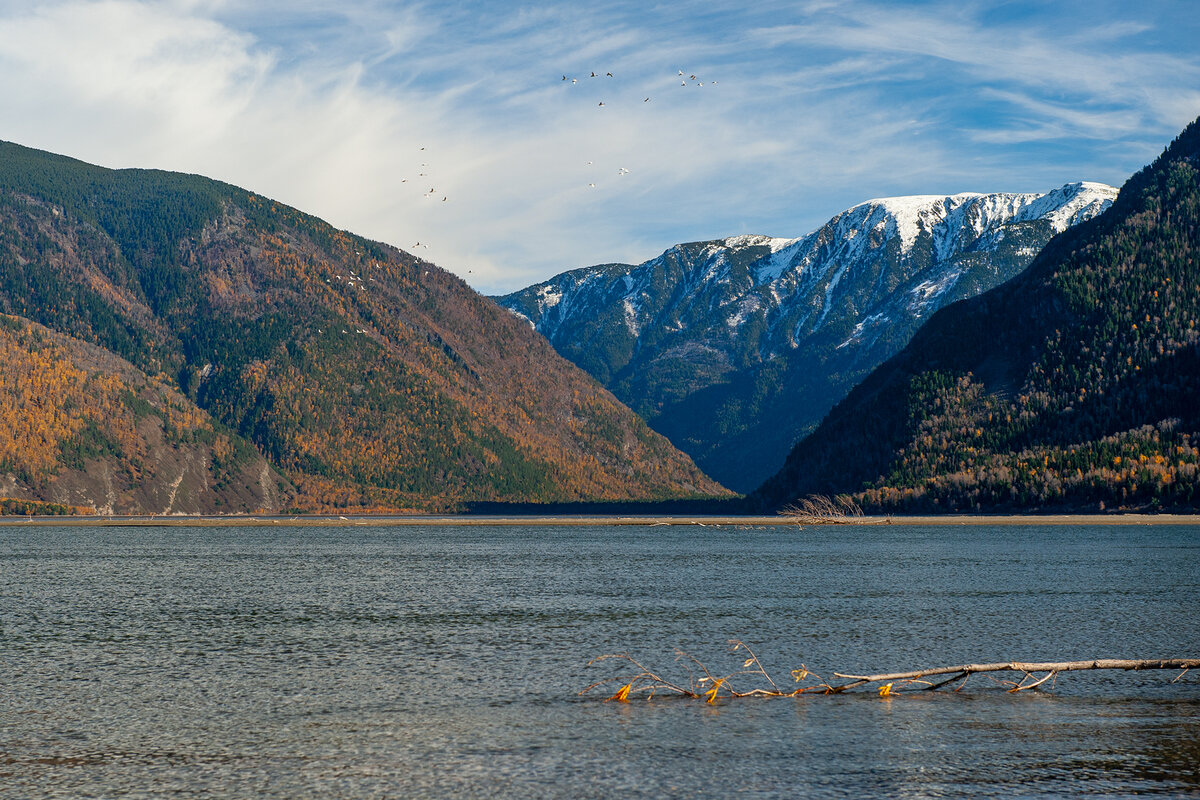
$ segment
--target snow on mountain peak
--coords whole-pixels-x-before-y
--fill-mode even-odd
[[[563,295],[561,287],[549,284],[542,287],[538,290],[538,297],[540,305],[544,308],[551,308],[557,305],[561,302]]]
[[[932,195],[919,195],[879,198],[867,201],[849,209],[848,214],[860,209],[866,209],[870,212],[879,209],[886,215],[888,228],[894,227],[896,234],[900,236],[902,248],[906,250],[913,246],[922,229],[929,230],[945,218],[949,212],[982,195],[975,193],[962,193],[955,195],[946,196]]]
[[[783,352],[828,325],[844,332],[843,347],[870,339],[857,324],[873,319],[867,328],[898,324],[901,319],[921,319],[952,298],[965,268],[962,258],[993,252],[1006,263],[1027,263],[1049,236],[1104,211],[1116,197],[1117,189],[1098,183],[1077,181],[1044,193],[966,193],[875,198],[851,207],[804,237],[786,238],[747,234],[675,246],[639,266],[605,265],[567,272],[529,289],[522,302],[515,293],[506,305],[520,309],[548,337],[614,307],[629,334],[637,339],[657,325],[675,330],[710,325],[699,321],[719,309],[726,337],[755,317],[765,322],[763,353]],[[882,313],[889,294],[904,306]],[[1040,230],[1028,226],[1041,220]]]
[[[1031,203],[1016,216],[1017,221],[1028,219],[1047,219],[1057,234],[1084,219],[1091,218],[1110,205],[1115,199],[1118,193],[1118,189],[1103,184],[1091,182],[1079,182],[1067,184],[1040,197]]]
[[[797,241],[794,239],[782,238],[751,234],[745,234],[725,238],[722,242],[727,248],[736,248],[756,246],[767,246],[772,254]]]
[[[1117,195],[1116,188],[1080,181],[1043,193],[967,193],[876,198],[845,210],[805,236],[796,239],[746,235],[680,244],[639,265],[606,264],[571,271],[497,300],[533,322],[561,353],[585,368],[636,409],[670,418],[669,428],[704,454],[706,468],[723,469],[722,479],[751,481],[731,455],[737,446],[720,442],[758,441],[759,433],[730,435],[712,414],[736,414],[760,401],[759,389],[778,380],[778,407],[794,402],[801,415],[780,412],[781,427],[767,436],[788,443],[802,431],[783,420],[818,414],[856,379],[902,347],[921,324],[945,304],[979,293],[1020,273],[1054,235],[1105,210]],[[771,363],[779,366],[764,383],[762,369]],[[713,398],[733,398],[709,413]]]

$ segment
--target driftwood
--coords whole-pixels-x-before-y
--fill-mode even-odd
[[[850,680],[850,683],[830,687],[831,692],[840,692],[870,683],[903,681],[928,684],[923,689],[936,689],[976,673],[1001,672],[1020,672],[1025,676],[1009,690],[1014,692],[1034,688],[1062,672],[1106,669],[1117,670],[1182,669],[1180,677],[1190,669],[1200,667],[1200,659],[1096,659],[1092,660],[1056,662],[1006,662],[964,665],[903,672],[868,675],[834,673],[835,677]],[[921,680],[927,676],[951,676],[936,683]],[[1036,678],[1034,673],[1047,673],[1041,679]]]
[[[1193,668],[1200,668],[1200,658],[1150,659],[1103,659],[1051,662],[1006,662],[971,664],[892,673],[868,674],[833,673],[835,677],[849,682],[835,685],[822,679],[803,665],[791,673],[796,682],[816,681],[788,692],[779,688],[757,657],[743,641],[731,640],[731,651],[744,650],[748,656],[737,671],[723,675],[715,675],[700,661],[680,650],[676,650],[676,662],[682,664],[688,675],[687,681],[665,679],[626,653],[602,655],[588,664],[614,659],[625,662],[634,668],[633,672],[610,677],[594,683],[581,691],[581,695],[607,684],[622,683],[609,700],[627,702],[631,695],[643,695],[648,699],[660,694],[706,699],[711,704],[721,697],[792,697],[808,693],[835,694],[873,683],[880,683],[879,694],[885,697],[901,692],[905,686],[918,686],[923,690],[935,690],[960,680],[958,691],[970,676],[977,673],[1008,672],[1021,673],[1021,679],[1000,681],[1012,692],[1034,689],[1055,678],[1059,673],[1086,670],[1181,670],[1172,682],[1177,681]],[[769,686],[742,690],[735,689],[734,683],[749,676],[764,679]],[[941,678],[930,682],[929,677]]]

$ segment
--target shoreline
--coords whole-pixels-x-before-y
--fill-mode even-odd
[[[866,516],[833,521],[800,521],[778,516],[693,515],[398,515],[394,516],[342,515],[241,515],[33,516],[0,516],[0,527],[40,526],[79,527],[335,527],[358,526],[392,527],[581,526],[695,526],[776,527],[943,526],[1055,526],[1200,525],[1200,514],[1108,514],[968,515]]]

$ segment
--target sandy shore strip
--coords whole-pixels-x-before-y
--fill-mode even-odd
[[[414,526],[677,526],[795,527],[799,528],[863,526],[1043,526],[1200,525],[1200,514],[1070,514],[1054,515],[1021,515],[867,516],[827,522],[801,522],[781,516],[551,515],[416,515],[384,516],[356,515],[341,516],[325,515],[261,515],[63,516],[0,516],[0,527],[28,526],[199,527],[261,526],[266,527]]]

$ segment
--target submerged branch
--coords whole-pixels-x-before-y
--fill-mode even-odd
[[[675,660],[683,665],[688,674],[687,683],[668,680],[625,653],[600,656],[588,663],[617,659],[633,668],[632,672],[603,679],[579,692],[585,694],[598,687],[614,683],[623,684],[608,700],[627,702],[631,695],[644,695],[648,699],[659,694],[705,699],[713,704],[721,697],[792,697],[807,693],[840,693],[872,683],[880,683],[879,694],[886,698],[900,691],[894,684],[899,681],[904,686],[919,685],[922,690],[933,691],[961,679],[960,690],[970,676],[977,673],[1006,672],[1021,672],[1020,680],[997,681],[1010,687],[1009,692],[1027,691],[1054,680],[1059,673],[1086,670],[1127,670],[1174,669],[1182,671],[1174,680],[1179,680],[1191,669],[1200,667],[1200,658],[1150,659],[1102,659],[1050,662],[1005,662],[970,664],[891,673],[869,674],[834,673],[835,677],[849,682],[834,686],[803,666],[791,673],[797,683],[811,680],[815,683],[788,691],[781,690],[768,673],[756,654],[741,640],[730,640],[731,651],[745,650],[748,655],[739,669],[724,675],[715,675],[700,661],[678,649]],[[734,688],[733,680],[756,675],[770,686],[739,690]],[[924,679],[932,676],[949,676],[935,683]],[[1045,673],[1040,679],[1035,673]]]
[[[834,692],[840,692],[870,683],[901,680],[914,680],[937,675],[953,675],[949,679],[927,688],[935,688],[976,673],[1010,671],[1021,672],[1027,675],[1039,672],[1055,674],[1061,672],[1104,669],[1135,670],[1158,669],[1175,669],[1186,670],[1200,666],[1200,659],[1096,659],[1092,660],[1056,662],[1005,662],[951,666],[903,672],[862,675],[834,673],[836,677],[852,681],[832,688]],[[1032,688],[1031,684],[1021,688]]]

